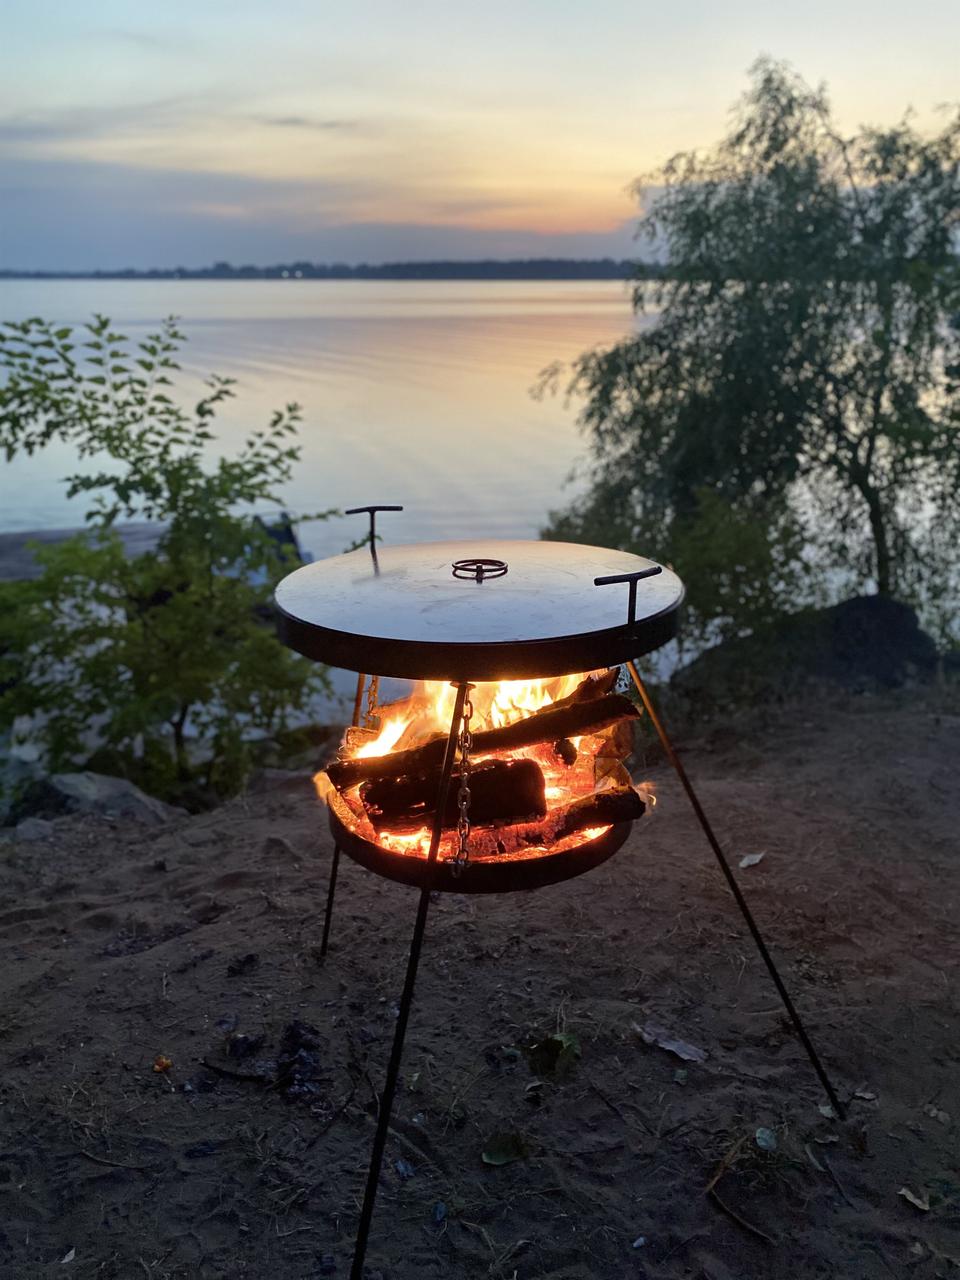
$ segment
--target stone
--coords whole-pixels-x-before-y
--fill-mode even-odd
[[[95,814],[108,817],[130,819],[149,825],[159,825],[186,815],[186,810],[169,805],[150,796],[125,779],[85,771],[74,773],[57,773],[45,780],[44,786],[51,794],[51,810],[64,812]]]
[[[31,841],[49,839],[55,834],[54,824],[47,820],[33,817],[29,817],[20,821],[15,828],[15,835],[18,840]]]

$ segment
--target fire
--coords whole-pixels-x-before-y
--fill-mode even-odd
[[[366,742],[352,754],[359,759],[389,754],[407,736],[404,746],[416,745],[434,735],[448,732],[455,705],[456,686],[446,681],[418,681],[413,694],[403,703],[394,705],[384,718],[377,736]],[[471,687],[470,698],[473,706],[472,731],[501,727],[515,722],[568,696],[589,676],[600,676],[601,671],[543,679],[476,683]]]
[[[364,758],[380,756],[387,754],[394,749],[410,723],[410,719],[405,716],[393,716],[386,719],[377,737],[359,747],[354,754],[358,758]]]
[[[476,824],[470,838],[471,856],[487,857],[534,856],[552,850],[569,849],[603,835],[611,824],[583,823],[584,812],[576,828],[565,816],[582,801],[590,805],[606,792],[627,789],[631,783],[622,762],[633,742],[630,734],[618,736],[618,726],[608,719],[598,728],[592,720],[584,733],[557,741],[541,741],[514,749],[474,750],[470,758],[474,766],[487,762],[534,761],[542,778],[542,798],[546,803],[546,818],[527,812],[527,817]],[[456,686],[448,681],[418,681],[409,697],[382,709],[379,724],[373,729],[349,728],[339,753],[339,761],[364,761],[417,749],[448,737],[457,694]],[[473,734],[503,729],[563,701],[580,706],[609,693],[615,673],[602,670],[550,678],[473,683],[468,693],[472,709],[470,729]],[[369,808],[361,782],[333,784],[325,771],[315,777],[318,794],[335,809],[341,820],[365,838],[394,853],[426,858],[429,850],[432,820],[427,813],[422,824],[411,831],[422,808],[408,810],[414,821],[376,818],[377,830],[371,826],[371,816],[383,811]],[[441,840],[440,857],[451,857],[456,849],[456,831],[446,826]],[[636,789],[648,804],[653,803],[652,788],[645,783]]]

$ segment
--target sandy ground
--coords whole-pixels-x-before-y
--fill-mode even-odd
[[[370,1276],[577,1280],[582,1277],[812,1280],[960,1276],[960,1042],[957,1013],[960,708],[932,694],[791,708],[682,738],[686,763],[730,853],[766,855],[739,876],[851,1113],[845,1124],[822,1112],[823,1096],[677,785],[656,762],[636,772],[657,779],[662,802],[615,858],[590,875],[544,891],[485,899],[446,897],[434,903],[368,1260]],[[305,787],[245,797],[214,813],[152,831],[90,819],[59,818],[53,840],[0,844],[0,1056],[0,1276],[304,1279],[347,1274],[372,1132],[372,1115],[390,1044],[416,893],[343,863],[331,954],[320,964],[317,950],[331,843],[316,803]],[[519,1049],[559,1029],[577,1038],[582,1054],[564,1078],[537,1077]],[[652,1022],[708,1055],[687,1063],[637,1033]],[[480,1156],[503,1133],[526,1156],[496,1168]],[[771,1129],[777,1149],[761,1150],[756,1129]]]

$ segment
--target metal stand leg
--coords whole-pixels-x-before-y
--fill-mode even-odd
[[[324,923],[320,952],[321,958],[326,956],[327,952],[331,925],[340,855],[339,845],[334,846],[330,873]]]
[[[736,879],[668,735],[654,708],[635,664],[631,661],[626,664],[642,701],[668,758],[685,791],[701,827],[710,845],[737,904],[748,926],[758,950],[769,972],[786,1011],[835,1112],[841,1119],[845,1119],[845,1108],[840,1102],[778,971]]]
[[[432,877],[428,872],[425,886],[421,891],[415,925],[410,945],[405,981],[400,1001],[396,1029],[384,1086],[379,1102],[378,1118],[359,1223],[351,1272],[351,1280],[362,1280],[364,1260],[402,1057],[406,1031],[425,931],[431,891],[430,884]],[[461,682],[457,687],[457,694],[441,772],[437,803],[427,861],[429,869],[436,865],[442,832],[442,822],[448,796],[465,701],[469,686]]]
[[[332,920],[340,856],[340,847],[335,844],[333,852],[328,886],[328,890],[323,931],[320,949],[320,955],[323,959],[327,953]],[[364,686],[366,678],[365,674],[358,673],[352,722],[352,726],[357,726],[360,719]]]

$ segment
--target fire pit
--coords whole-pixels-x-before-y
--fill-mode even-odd
[[[370,513],[369,547],[300,568],[283,580],[275,591],[281,636],[290,647],[311,658],[363,673],[358,679],[353,718],[336,758],[315,781],[327,805],[334,842],[321,953],[326,955],[341,851],[376,874],[420,888],[419,905],[374,1143],[351,1275],[360,1279],[432,891],[486,893],[537,888],[584,873],[612,856],[655,801],[649,784],[634,785],[625,767],[640,707],[616,688],[620,665],[625,665],[646,713],[680,779],[795,1028],[838,1114],[844,1112],[803,1027],[712,829],[650,700],[634,661],[674,637],[684,587],[672,570],[622,551],[550,542],[453,542],[377,548],[374,524],[376,511],[402,508],[355,508]],[[385,706],[377,705],[381,675],[417,681],[410,696]]]
[[[379,729],[349,729],[339,756],[317,780],[328,806],[331,830],[339,847],[372,871],[405,883],[452,892],[479,893],[538,887],[582,873],[614,854],[653,799],[651,787],[634,787],[622,762],[632,748],[632,724],[639,714],[634,702],[613,690],[618,673],[616,668],[582,675],[541,680],[472,683],[462,719],[471,741],[461,740],[442,821],[436,866],[430,867],[429,853],[446,738],[455,699],[455,686],[444,682],[420,682],[410,698],[379,709]]]
[[[338,849],[379,874],[413,885],[454,892],[482,893],[543,886],[589,870],[614,853],[654,799],[650,787],[634,787],[623,763],[632,748],[632,722],[640,715],[635,703],[614,688],[619,670],[613,664],[659,646],[674,634],[683,588],[677,576],[648,560],[622,552],[547,542],[496,542],[483,545],[450,543],[381,549],[374,560],[363,550],[305,567],[284,580],[277,592],[283,637],[306,655],[387,675],[419,679],[410,698],[369,711],[368,724],[348,729],[337,760],[317,779]],[[626,619],[623,598],[594,590],[598,577],[642,586],[641,611]],[[456,756],[442,805],[440,794],[447,740],[455,729]],[[431,856],[431,836],[439,814],[440,837]],[[463,707],[454,719],[458,688],[464,690]]]

